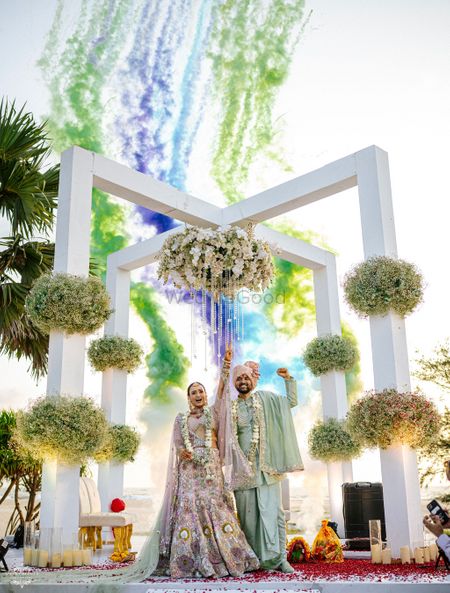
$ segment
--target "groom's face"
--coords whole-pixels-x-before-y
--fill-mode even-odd
[[[235,387],[239,393],[244,394],[246,394],[250,392],[252,388],[252,383],[251,379],[248,374],[244,373],[237,377],[235,383]]]

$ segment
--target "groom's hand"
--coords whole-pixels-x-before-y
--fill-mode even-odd
[[[232,347],[231,345],[227,345],[226,350],[223,361],[223,368],[229,370],[231,366],[232,358],[233,354]]]
[[[277,371],[276,371],[279,376],[286,380],[292,378],[287,368],[285,368],[281,367],[283,368],[278,368]]]

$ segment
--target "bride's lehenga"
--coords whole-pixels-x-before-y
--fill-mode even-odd
[[[169,568],[171,577],[180,578],[200,575],[207,577],[239,576],[248,571],[258,569],[259,562],[255,554],[247,542],[236,517],[232,494],[225,489],[219,452],[214,435],[208,463],[204,465],[191,461],[178,460],[178,480],[173,516],[173,521]],[[188,422],[189,436],[193,447],[197,452],[202,453],[201,449],[205,449],[205,415],[198,418],[189,415]],[[179,450],[185,447],[181,433],[181,413],[175,420],[174,435],[175,447]],[[216,434],[217,421],[212,407],[213,435]]]

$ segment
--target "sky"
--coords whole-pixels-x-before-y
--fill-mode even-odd
[[[289,78],[280,90],[273,115],[280,127],[276,142],[291,171],[264,160],[256,163],[244,192],[248,196],[374,144],[389,153],[398,256],[415,263],[424,274],[426,287],[424,304],[406,321],[410,361],[413,368],[416,352],[427,353],[450,334],[448,319],[448,296],[450,285],[447,262],[448,226],[450,215],[448,172],[450,125],[450,2],[443,0],[430,0],[426,3],[415,0],[316,0],[306,2],[306,12],[310,13],[291,65]],[[42,51],[56,6],[55,1],[1,0],[0,42],[2,59],[0,65],[0,92],[23,103],[38,117],[47,114],[49,96],[36,62]],[[363,257],[356,188],[290,213],[298,229],[315,230],[338,254],[338,275],[341,283],[346,271]],[[46,390],[44,380],[38,386],[26,373],[26,364],[2,358],[0,362],[0,406],[18,408]],[[204,170],[209,123],[215,114],[205,114],[191,160],[187,182],[190,193],[220,204],[220,192]],[[350,324],[360,343],[363,382],[366,390],[373,386],[368,322],[359,320],[344,303],[340,286],[342,318]],[[138,416],[145,377],[143,368],[128,381],[127,420],[133,424]],[[148,453],[143,452],[134,466],[126,467],[126,482],[129,487],[150,487],[155,472],[141,472],[148,459]],[[356,480],[380,480],[378,457],[373,451],[354,463]],[[302,486],[312,491],[324,486],[322,464],[311,463],[310,478],[305,477]],[[86,370],[86,392],[100,398],[100,377]],[[132,314],[132,335],[149,348],[149,340],[139,320]],[[185,345],[190,343],[189,324],[177,324],[177,336]],[[296,418],[302,450],[306,447],[306,424],[303,418]],[[441,407],[446,399],[432,386],[421,384]],[[312,327],[296,338],[299,353],[313,333]],[[190,375],[196,377],[203,367],[194,361]],[[187,311],[171,311],[166,313],[184,319]],[[314,399],[310,407],[319,415],[320,403]],[[210,385],[214,383],[215,376],[213,370],[206,375]],[[76,12],[77,2],[67,3]],[[280,344],[281,349],[293,346]],[[5,227],[0,224],[0,236]]]

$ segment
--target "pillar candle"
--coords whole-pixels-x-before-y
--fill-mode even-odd
[[[382,560],[381,548],[381,544],[373,544],[371,547],[371,555],[372,563],[380,564]]]
[[[74,549],[73,552],[73,565],[76,566],[80,566],[84,563],[83,562],[82,550],[78,549]]]
[[[90,548],[86,548],[82,550],[82,555],[83,565],[91,565],[92,563],[92,549]]]
[[[28,547],[25,547],[23,550],[23,561],[25,566],[30,566],[32,563],[32,548]]]
[[[382,550],[381,557],[382,555],[382,564],[391,564],[392,558],[391,549],[389,548],[384,548],[386,549]]]
[[[423,549],[424,555],[424,559],[425,563],[431,562],[430,561],[430,550],[428,546],[425,546]]]
[[[73,566],[73,558],[72,549],[65,549],[63,553],[63,561],[64,567],[69,567]]]
[[[39,549],[33,548],[32,551],[32,558],[31,565],[34,566],[38,566],[39,553]]]
[[[422,548],[415,548],[414,557],[415,555],[415,560],[416,564],[423,564],[424,562],[424,553]]]
[[[38,566],[41,567],[47,567],[49,556],[49,555],[48,551],[43,549],[39,549],[38,560]]]
[[[410,550],[409,546],[402,546],[404,547],[400,547],[400,557],[402,564],[410,564],[411,560],[411,557]]]
[[[51,559],[51,567],[53,568],[57,568],[61,567],[61,554],[56,552],[52,554]]]
[[[435,561],[437,559],[438,553],[438,549],[436,544],[434,543],[429,546],[430,554],[430,559],[431,561]]]

